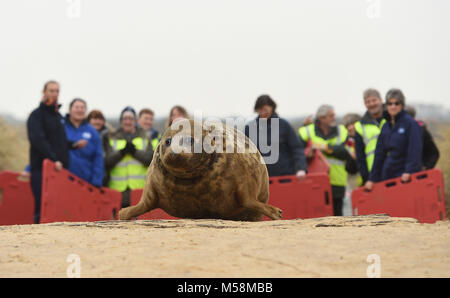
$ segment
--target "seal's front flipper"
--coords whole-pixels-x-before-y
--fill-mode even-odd
[[[119,220],[129,220],[132,218],[137,217],[154,209],[158,208],[157,199],[157,195],[150,183],[147,183],[143,191],[140,201],[137,205],[132,206],[119,210]]]
[[[143,200],[141,198],[141,200],[137,205],[128,207],[120,210],[119,213],[119,220],[129,220],[132,218],[137,217],[155,208],[149,208]]]

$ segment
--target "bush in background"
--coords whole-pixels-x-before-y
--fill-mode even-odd
[[[439,127],[437,137],[434,137],[440,152],[440,158],[437,167],[441,169],[444,173],[445,193],[446,199],[447,219],[450,219],[450,158],[449,160],[450,152],[450,124],[440,124]]]
[[[7,124],[4,120],[0,118],[0,171],[6,170],[17,171],[22,171],[28,163],[29,156],[29,144],[26,135],[26,131],[24,125],[19,126],[15,126]]]

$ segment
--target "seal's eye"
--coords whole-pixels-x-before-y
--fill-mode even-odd
[[[166,139],[165,144],[166,146],[170,146],[171,144],[171,138],[167,138],[169,139]]]

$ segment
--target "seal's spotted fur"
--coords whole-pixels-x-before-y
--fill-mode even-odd
[[[262,158],[256,147],[245,135],[241,139],[236,136],[241,133],[235,129],[231,130],[223,124],[215,123],[223,128],[223,138],[228,140],[223,143],[223,153],[206,153],[204,149],[199,153],[173,153],[173,145],[169,142],[176,134],[194,138],[194,129],[184,130],[183,124],[194,128],[194,121],[185,119],[177,122],[179,129],[167,129],[156,150],[148,172],[146,185],[139,204],[121,210],[118,217],[122,220],[127,220],[145,213],[159,207],[174,217],[195,219],[206,218],[252,221],[258,221],[265,215],[273,219],[281,219],[281,210],[267,204],[269,193],[269,182],[267,170]],[[234,153],[226,153],[226,143],[233,144]],[[211,131],[201,128],[203,138]],[[238,147],[242,149],[244,145],[245,153],[238,153]]]

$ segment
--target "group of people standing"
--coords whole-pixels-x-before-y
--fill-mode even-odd
[[[334,215],[342,215],[343,200],[346,190],[348,174],[360,174],[360,184],[371,190],[374,183],[391,178],[400,177],[405,181],[409,180],[411,174],[434,167],[439,157],[439,152],[430,134],[423,123],[414,119],[414,111],[406,106],[405,98],[401,90],[393,89],[387,92],[384,104],[379,93],[376,89],[369,89],[364,92],[363,97],[367,111],[362,117],[356,114],[346,114],[342,120],[342,124],[338,125],[334,107],[330,105],[319,106],[314,119],[309,116],[297,133],[286,120],[278,116],[275,101],[268,95],[259,96],[253,109],[259,116],[245,126],[245,134],[251,138],[250,127],[256,127],[258,133],[253,141],[260,150],[258,136],[267,135],[267,145],[276,146],[279,153],[276,162],[266,163],[269,176],[296,175],[298,179],[304,179],[308,171],[308,160],[320,151],[329,163]],[[64,117],[58,112],[61,106],[58,102],[60,84],[55,81],[49,81],[44,86],[42,99],[39,107],[31,113],[27,121],[27,131],[30,144],[30,158],[29,173],[31,177],[31,185],[35,201],[35,222],[39,224],[42,186],[42,164],[44,159],[53,160],[57,172],[64,168],[97,187],[106,186],[122,193],[122,207],[130,206],[130,192],[135,189],[144,188],[148,167],[161,137],[160,133],[153,128],[154,111],[143,108],[138,115],[132,107],[125,107],[120,114],[118,130],[107,124],[102,111],[92,110],[87,115],[87,103],[83,99],[75,98],[70,102],[68,114]],[[187,110],[180,106],[176,106],[171,109],[166,124],[166,128],[179,118],[189,118]],[[273,119],[277,119],[277,131],[271,131]],[[265,160],[272,152],[261,153]],[[275,134],[278,138],[272,143],[271,136]],[[261,120],[265,121],[267,125],[260,126]]]
[[[51,159],[55,164],[55,169],[59,171],[64,168],[84,180],[97,187],[105,186],[123,193],[122,208],[130,205],[130,191],[144,187],[148,168],[161,135],[153,127],[154,112],[147,108],[141,110],[138,115],[132,107],[125,107],[120,114],[118,130],[113,128],[107,123],[102,111],[92,110],[87,115],[87,103],[83,99],[75,98],[70,102],[68,113],[64,118],[59,112],[61,106],[58,102],[60,84],[55,81],[49,81],[44,86],[42,99],[39,107],[32,112],[27,121],[27,132],[30,145],[30,163],[26,170],[30,176],[32,190],[35,200],[35,211],[34,222],[39,224],[42,187],[42,168],[44,159]],[[188,117],[185,109],[180,106],[176,106],[171,109],[167,126],[175,119]]]
[[[406,104],[405,96],[400,89],[392,89],[387,92],[384,103],[379,92],[373,88],[365,90],[362,97],[367,110],[363,117],[357,114],[348,114],[343,117],[342,124],[338,125],[334,107],[330,105],[323,105],[319,107],[314,118],[308,116],[303,126],[299,128],[298,135],[287,121],[279,117],[276,111],[276,104],[270,96],[262,95],[257,99],[254,109],[258,116],[255,120],[258,131],[261,119],[265,119],[267,123],[267,129],[263,134],[267,134],[267,143],[271,144],[271,124],[274,118],[278,119],[279,126],[278,143],[279,157],[277,162],[267,165],[269,176],[296,175],[298,179],[304,179],[308,170],[307,161],[320,151],[327,160],[330,167],[329,175],[332,192],[334,214],[338,216],[342,215],[342,207],[348,181],[348,174],[359,174],[359,184],[370,191],[375,183],[393,178],[400,177],[405,182],[409,181],[411,174],[424,170],[434,168],[439,158],[439,152],[430,133],[423,122],[415,120],[415,110]],[[253,142],[260,148],[260,144],[257,137]],[[245,133],[250,137],[248,124]],[[265,159],[271,152],[262,155]]]

